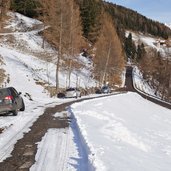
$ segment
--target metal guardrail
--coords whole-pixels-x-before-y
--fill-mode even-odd
[[[136,74],[134,74],[134,72],[135,68],[133,67],[132,77],[133,85],[134,89],[138,92],[144,95],[154,99],[158,101],[166,104],[171,106],[171,103],[163,100],[158,97],[147,93],[141,90],[137,87],[135,82],[134,75],[138,75]]]

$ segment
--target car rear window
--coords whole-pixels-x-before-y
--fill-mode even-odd
[[[1,99],[9,95],[9,93],[8,89],[0,89],[0,99]]]
[[[75,91],[75,88],[69,88],[65,91]]]

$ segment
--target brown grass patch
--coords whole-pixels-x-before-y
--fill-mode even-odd
[[[5,70],[1,68],[0,69],[0,84],[1,86],[4,82],[6,77],[5,72]],[[3,64],[4,66],[4,63],[1,58],[0,56],[0,68]]]
[[[0,128],[0,134],[3,133],[4,129],[5,128]]]

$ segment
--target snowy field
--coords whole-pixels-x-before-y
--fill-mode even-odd
[[[89,158],[90,161],[97,171],[170,171],[171,165],[171,111],[146,100],[135,93],[129,93],[120,95],[82,102],[73,104],[71,107],[72,112],[76,118],[80,130],[88,150]]]

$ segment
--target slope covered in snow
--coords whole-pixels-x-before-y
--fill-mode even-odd
[[[137,45],[143,43],[147,49],[150,48],[156,49],[159,53],[160,52],[163,57],[169,56],[168,55],[168,53],[171,53],[171,47],[166,47],[165,42],[163,45],[163,42],[167,41],[161,38],[159,38],[149,35],[145,35],[142,33],[137,33],[130,31],[126,31],[126,36],[127,38],[130,32],[132,35],[132,39],[135,43]]]
[[[8,58],[10,61],[16,61],[22,65],[27,70],[31,70],[28,72],[35,76],[33,78],[46,84],[50,84],[51,86],[55,86],[56,70],[57,53],[55,49],[53,49],[46,41],[44,48],[42,48],[43,38],[39,34],[42,30],[46,28],[41,22],[33,19],[28,18],[20,14],[14,13],[9,13],[11,18],[7,23],[6,29],[7,33],[1,33],[2,40],[0,40],[1,48],[0,55],[6,66]],[[71,78],[71,86],[76,86],[76,81],[78,81],[81,87],[88,87],[95,86],[96,82],[91,77],[91,73],[92,67],[89,63],[88,59],[81,60],[81,58],[78,54],[77,62],[82,64],[83,67],[76,69],[72,69]],[[60,87],[66,87],[68,76],[68,72],[61,67],[60,71],[59,78]],[[4,65],[5,70],[6,70],[10,77],[12,77],[12,73],[8,73],[8,69]],[[16,84],[10,81],[10,85]],[[14,79],[16,80],[16,74]],[[86,81],[89,80],[89,82]]]
[[[165,25],[171,29],[171,23],[166,23]]]

